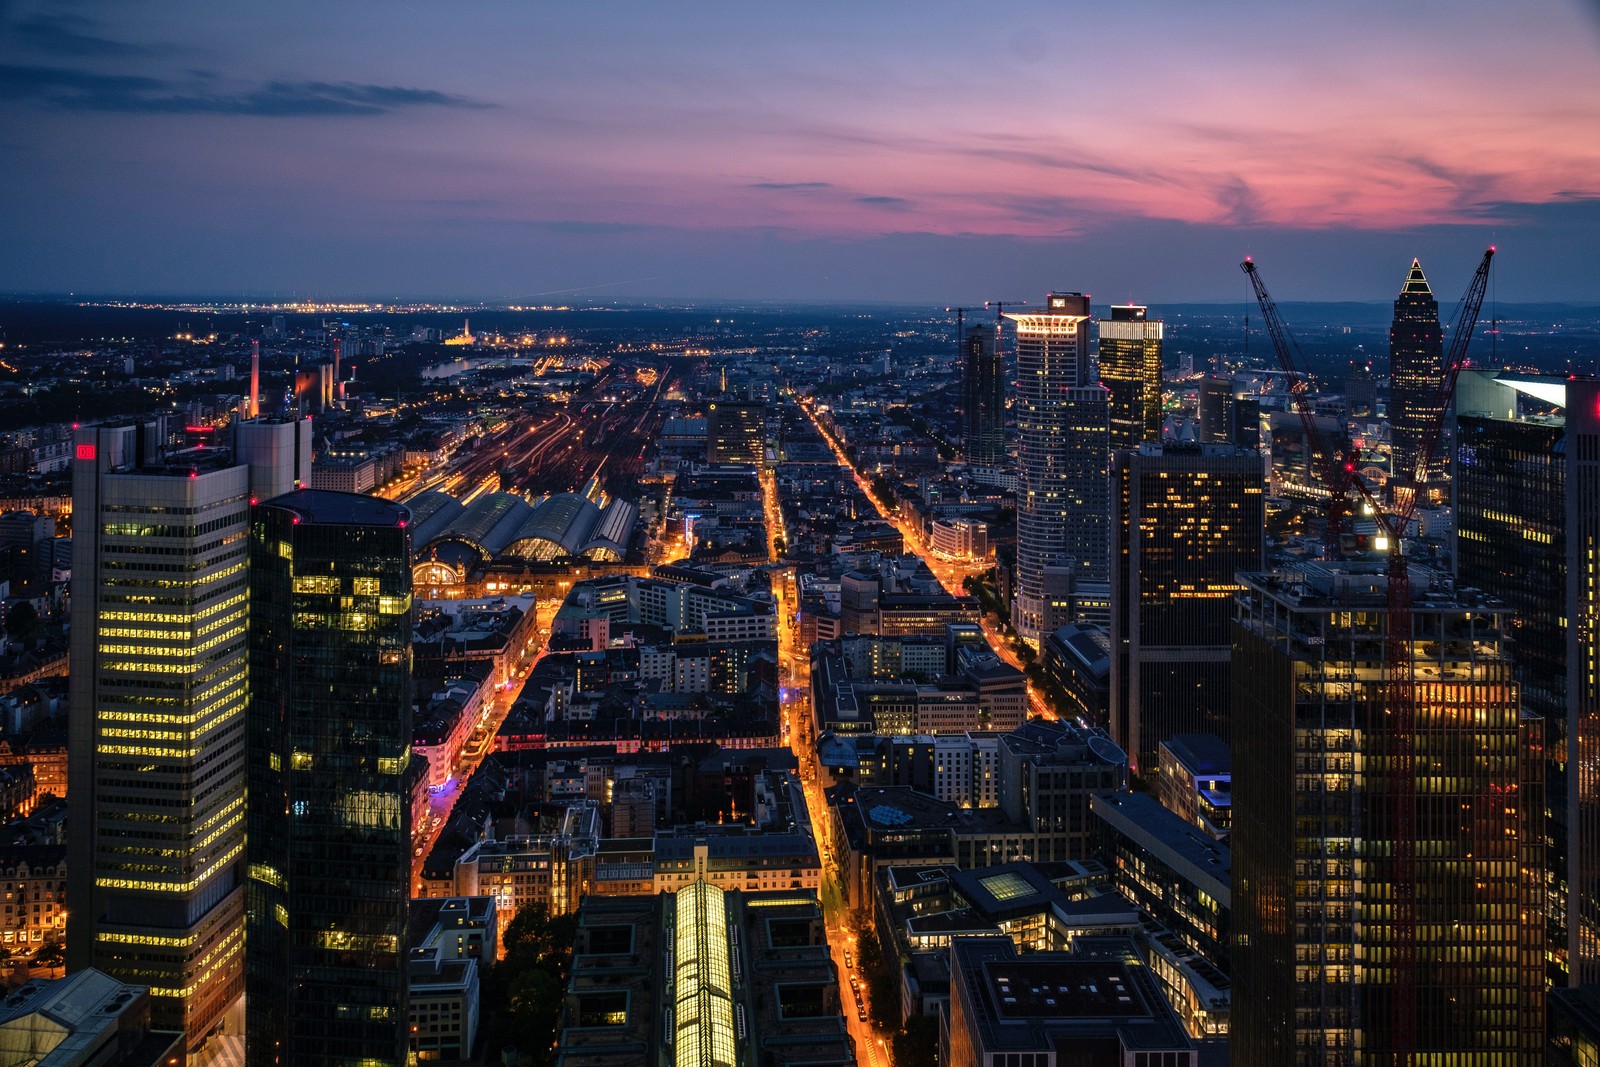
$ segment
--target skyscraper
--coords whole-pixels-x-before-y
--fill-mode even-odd
[[[1387,579],[1383,562],[1305,563],[1297,573],[1246,575],[1237,601],[1232,672],[1234,930],[1231,1060],[1238,1067],[1408,1062],[1503,1067],[1543,1063],[1544,999],[1542,720],[1523,712],[1511,670],[1503,606],[1413,567],[1410,650],[1414,680],[1410,731],[1397,731],[1389,679]],[[1410,775],[1396,768],[1409,750]]]
[[[1459,582],[1499,599],[1513,612],[1508,623],[1524,705],[1546,723],[1549,952],[1553,984],[1600,983],[1600,819],[1600,782],[1583,773],[1584,759],[1600,757],[1600,727],[1594,715],[1600,696],[1592,679],[1593,630],[1600,571],[1591,551],[1600,521],[1600,472],[1588,457],[1600,454],[1600,428],[1592,415],[1600,401],[1600,381],[1464,371],[1458,385],[1453,486],[1457,519],[1457,572]]]
[[[1234,594],[1239,590],[1237,574],[1259,570],[1263,563],[1264,477],[1260,454],[1224,446],[1168,445],[1114,454],[1112,479],[1117,521],[1112,557],[1111,629],[1114,653],[1111,668],[1111,733],[1142,772],[1153,775],[1158,744],[1180,733],[1210,733],[1228,739],[1229,669]]]
[[[1260,446],[1260,402],[1245,390],[1236,387],[1231,379],[1207,375],[1196,383],[1198,418],[1198,440],[1203,444],[1231,444],[1239,448],[1258,450]]]
[[[1414,260],[1402,290],[1395,301],[1390,336],[1391,386],[1388,411],[1394,475],[1403,482],[1415,481],[1420,473],[1423,481],[1433,481],[1446,472],[1446,464],[1441,451],[1427,472],[1419,471],[1428,426],[1436,424],[1443,415],[1437,402],[1443,376],[1442,334],[1437,303],[1418,260]]]
[[[259,486],[288,488],[309,472],[309,423],[253,423],[237,448],[170,448],[162,419],[147,423],[83,428],[76,432],[73,480],[75,590],[71,642],[69,901],[68,959],[71,968],[96,967],[124,981],[151,987],[154,1025],[186,1032],[194,1048],[242,990],[245,816],[246,582],[249,505]]]
[[[406,777],[412,731],[410,534],[407,508],[375,497],[303,489],[257,506],[250,530],[249,862],[246,972],[247,1062],[252,1065],[404,1064],[406,1060],[406,926],[410,893],[411,823]]]
[[[1162,431],[1162,350],[1164,326],[1161,320],[1147,318],[1147,308],[1134,305],[1111,305],[1111,319],[1103,319],[1098,323],[1100,380],[1109,392],[1111,446],[1113,450],[1137,449],[1144,442],[1160,443]]]
[[[1012,620],[1022,638],[1037,646],[1043,635],[1072,620],[1078,589],[1104,603],[1109,570],[1109,403],[1107,389],[1091,380],[1088,337],[1089,297],[1080,293],[1050,293],[1043,313],[1008,313],[1017,330],[1018,519],[1016,585]],[[1073,589],[1061,595],[1053,587],[1064,577]]]
[[[995,467],[1003,463],[1005,458],[1005,377],[1003,360],[997,350],[995,329],[986,326],[977,325],[966,328],[961,339],[963,378],[963,450],[967,462],[973,465]]]
[[[708,405],[707,435],[708,461],[712,463],[750,464],[759,468],[765,463],[765,405],[758,402],[737,401],[730,397],[721,397]]]

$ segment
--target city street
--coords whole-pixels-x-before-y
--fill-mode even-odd
[[[521,688],[521,684],[544,650],[549,627],[536,625],[543,619],[536,618],[533,639],[516,655],[507,684],[495,689],[484,701],[478,722],[463,747],[461,757],[444,789],[429,795],[429,812],[425,825],[413,827],[414,856],[413,861],[413,895],[419,890],[422,865],[439,835],[448,823],[454,806],[466,784],[492,747],[499,728]]]
[[[819,893],[830,947],[839,981],[843,1013],[861,1065],[888,1067],[887,1038],[865,1017],[866,989],[854,943],[851,918],[844,906],[844,898],[835,876],[837,853],[830,813],[823,796],[815,745],[816,725],[810,699],[809,651],[801,646],[797,626],[798,590],[794,569],[785,567],[772,587],[778,605],[780,674],[788,683],[781,688],[781,718],[783,731],[799,763],[803,790],[822,868]],[[767,471],[762,478],[769,536],[784,536],[774,477]]]
[[[805,398],[797,398],[797,402],[835,455],[840,466],[851,471],[858,485],[885,522],[892,525],[901,533],[907,551],[919,555],[946,591],[959,596],[964,593],[964,579],[984,573],[990,565],[989,561],[957,561],[938,558],[931,551],[921,530],[902,520],[896,509],[875,494],[868,480],[852,470],[842,443],[819,418],[815,403]],[[1020,670],[1026,666],[1012,647],[1010,637],[1001,633],[989,615],[980,615],[979,622],[992,649],[1003,661]],[[1029,713],[1053,720],[1059,716],[1046,702],[1030,681],[1028,685]]]

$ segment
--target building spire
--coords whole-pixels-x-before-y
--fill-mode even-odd
[[[1431,289],[1417,258],[1414,258],[1405,283],[1401,291],[1402,295],[1412,294],[1431,295]]]

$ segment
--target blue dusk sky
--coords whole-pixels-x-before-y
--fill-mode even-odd
[[[1033,296],[1052,286],[1142,302],[1244,300],[1239,259],[1253,253],[1279,299],[1390,300],[1417,255],[1446,300],[1460,292],[1486,244],[1495,243],[1498,299],[1600,302],[1600,0],[1288,3],[1277,0],[956,3],[570,0],[243,3],[190,0],[0,0],[0,188],[8,220],[0,252],[0,292],[241,295],[313,298],[848,300],[929,304]]]

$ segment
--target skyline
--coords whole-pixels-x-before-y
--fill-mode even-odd
[[[480,3],[463,12],[294,3],[220,13],[187,0],[60,6],[19,0],[0,6],[8,63],[0,64],[0,188],[18,219],[9,255],[0,260],[0,291],[382,298],[947,301],[985,290],[1004,298],[1050,286],[1090,288],[1101,301],[1231,302],[1248,296],[1237,262],[1255,254],[1284,299],[1391,300],[1413,255],[1451,296],[1484,246],[1496,242],[1499,300],[1584,302],[1600,296],[1588,277],[1600,228],[1600,138],[1600,102],[1576,99],[1570,87],[1600,83],[1600,8],[1573,0],[1519,6],[1361,3],[1313,12],[1239,3],[1220,13],[1152,0],[1070,18],[1042,4],[1014,3],[981,20],[954,3],[861,12],[834,3],[781,12],[713,2],[668,12],[640,2],[571,10]]]

